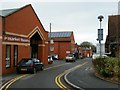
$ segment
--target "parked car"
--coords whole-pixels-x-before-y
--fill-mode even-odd
[[[53,61],[52,56],[48,56],[48,62],[49,64],[53,63]]]
[[[54,54],[52,55],[51,55],[53,60],[58,60],[58,55]]]
[[[99,54],[94,53],[92,56],[92,58],[93,60],[99,57]]]
[[[65,62],[73,61],[71,62],[75,62],[75,58],[73,54],[69,54],[67,55],[65,60],[67,61]]]
[[[16,69],[17,73],[28,72],[32,73],[33,74],[37,72],[38,71],[43,70],[43,66],[44,66],[42,62],[39,60],[35,58],[24,58],[16,65]]]
[[[98,54],[94,53],[92,56],[92,58],[93,60],[101,56],[99,55],[101,54]],[[103,58],[108,57],[107,55],[103,54],[101,57]]]

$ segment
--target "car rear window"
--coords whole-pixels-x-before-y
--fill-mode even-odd
[[[33,61],[29,59],[22,59],[19,64],[21,64],[28,65],[33,63]]]
[[[67,55],[70,57],[71,57],[74,55],[72,54]]]

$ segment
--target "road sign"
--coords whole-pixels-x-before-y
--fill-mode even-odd
[[[103,40],[103,29],[98,29],[98,39],[96,40]]]

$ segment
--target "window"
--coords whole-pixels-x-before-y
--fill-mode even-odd
[[[50,51],[54,51],[54,46],[50,46]]]
[[[11,45],[6,45],[6,68],[10,67],[10,63],[11,55]]]
[[[14,66],[16,66],[18,61],[18,46],[16,44],[14,47]]]

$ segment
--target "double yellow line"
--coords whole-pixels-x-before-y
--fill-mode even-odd
[[[7,90],[13,83],[22,78],[28,75],[29,74],[25,74],[23,75],[22,75],[12,79],[3,85],[0,89],[1,90]]]
[[[85,63],[78,65],[70,69],[66,70],[62,73],[58,75],[55,79],[56,84],[62,89],[65,90],[70,90],[70,88],[64,85],[61,81],[61,77],[65,76],[64,75],[69,73],[72,72],[72,71],[77,69],[88,63],[89,62],[85,62]]]
[[[55,78],[55,80],[56,84],[62,89],[65,90],[69,90],[71,89],[67,89],[69,88],[64,85],[63,84],[61,81],[61,77],[65,75],[65,71],[64,73],[62,73]]]
[[[1,90],[7,90],[13,83],[22,78],[30,74],[25,74],[20,76],[19,76],[12,79],[5,83],[0,89]],[[53,66],[45,69],[43,70],[47,70],[51,69],[65,65],[67,64],[61,64],[59,65]]]

